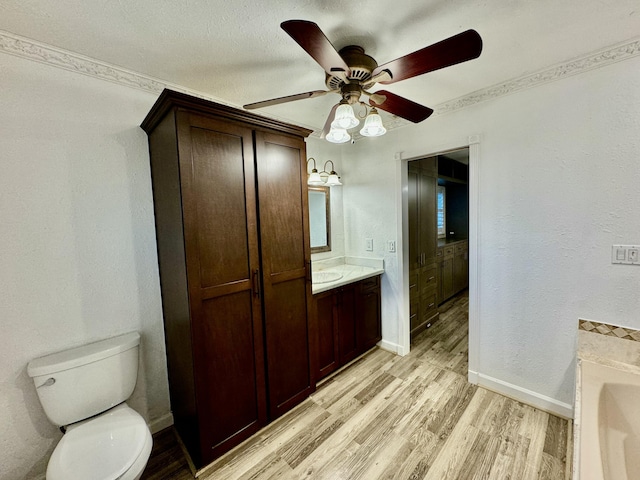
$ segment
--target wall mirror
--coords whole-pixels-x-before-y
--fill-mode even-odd
[[[331,243],[330,224],[331,220],[330,209],[330,191],[329,187],[317,186],[308,186],[308,193],[310,235],[311,253],[317,253],[331,251]]]

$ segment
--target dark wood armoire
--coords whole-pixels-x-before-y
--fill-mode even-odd
[[[175,427],[196,468],[203,467],[306,398],[315,386],[316,357],[311,339],[315,332],[308,321],[311,296],[305,138],[311,131],[165,89],[141,125],[148,135],[171,402]]]

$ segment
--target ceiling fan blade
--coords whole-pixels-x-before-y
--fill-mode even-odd
[[[372,73],[373,78],[385,71],[390,75],[391,79],[380,78],[379,83],[390,84],[405,79],[410,78],[476,58],[480,56],[482,49],[482,40],[479,34],[474,30],[468,30],[459,34],[432,45],[389,62],[377,67]]]
[[[333,92],[331,91],[318,90],[288,96],[286,96],[249,104],[243,106],[243,108],[248,109],[253,109],[265,107],[279,104],[303,99],[318,97]]]
[[[415,123],[419,123],[427,118],[433,113],[432,109],[399,96],[387,91],[377,91],[375,95],[383,95],[387,98],[381,103],[376,102],[377,97],[371,96],[368,101],[375,107]]]
[[[331,127],[331,123],[332,123],[335,117],[335,114],[337,109],[340,104],[338,103],[338,104],[334,105],[331,110],[324,125],[320,138],[324,139],[326,135],[330,132]]]
[[[349,67],[330,42],[319,27],[313,22],[302,20],[290,20],[281,23],[281,28],[293,38],[327,73],[336,75],[343,71],[346,79],[351,73]]]

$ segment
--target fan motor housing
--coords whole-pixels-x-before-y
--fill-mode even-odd
[[[350,69],[351,73],[348,80],[358,83],[365,82],[371,78],[371,74],[378,65],[376,61],[370,56],[364,53],[364,48],[356,45],[351,45],[343,48],[338,52]],[[325,83],[329,89],[333,90],[340,89],[346,83],[343,76],[333,75],[327,74]]]

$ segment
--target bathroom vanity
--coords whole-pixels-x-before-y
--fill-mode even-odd
[[[329,262],[314,262],[313,275],[313,307],[314,323],[317,329],[317,364],[316,379],[320,380],[374,347],[381,339],[381,308],[380,275],[384,272],[382,260],[370,259],[346,259],[351,263]]]

